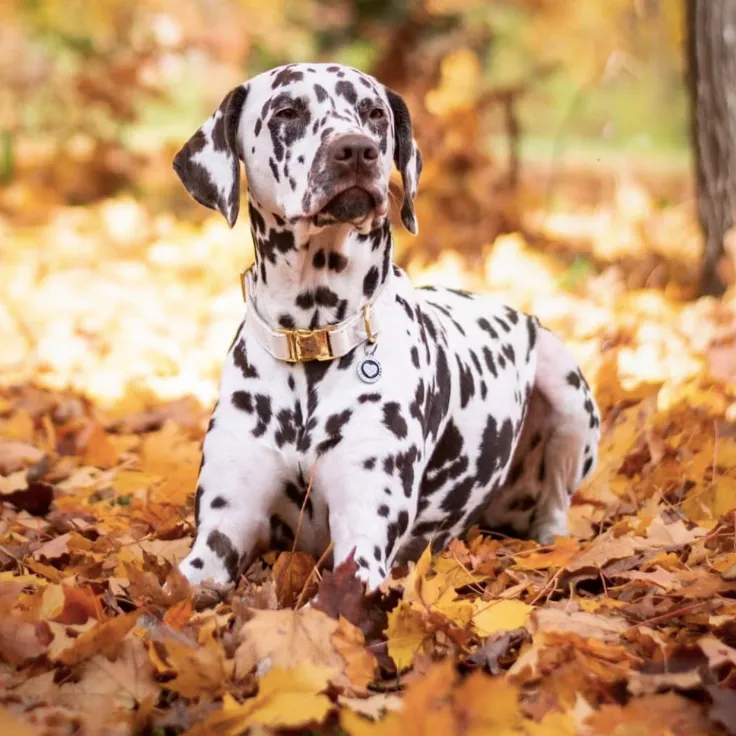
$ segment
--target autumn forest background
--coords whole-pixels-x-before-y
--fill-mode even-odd
[[[736,241],[728,228],[709,261],[692,137],[693,101],[688,89],[687,27],[702,0],[615,0],[563,3],[550,0],[103,0],[5,0],[0,7],[0,732],[4,734],[223,734],[260,733],[369,734],[735,734],[736,712]],[[420,237],[395,229],[397,260],[415,280],[486,291],[533,314],[563,337],[582,365],[604,416],[598,469],[572,499],[571,536],[546,547],[475,530],[439,556],[396,571],[384,590],[366,599],[349,566],[333,572],[303,553],[271,552],[256,561],[235,587],[191,590],[174,568],[193,541],[193,497],[203,436],[216,395],[220,365],[243,312],[238,273],[253,259],[247,220],[229,230],[223,219],[191,201],[171,170],[172,156],[235,84],[271,66],[301,60],[337,61],[367,70],[407,99],[425,164],[417,202]],[[736,16],[735,0],[712,0],[718,6]]]

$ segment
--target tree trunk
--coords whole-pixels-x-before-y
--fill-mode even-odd
[[[691,134],[695,160],[698,212],[705,240],[701,278],[701,293],[711,295],[722,294],[726,287],[718,271],[719,262],[724,255],[724,236],[733,225],[736,211],[736,0],[686,0],[686,48],[688,67],[687,78],[691,104]]]

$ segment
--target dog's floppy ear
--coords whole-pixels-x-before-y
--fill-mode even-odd
[[[404,192],[404,198],[401,210],[401,219],[407,230],[416,235],[418,231],[418,224],[414,207],[414,200],[417,193],[418,183],[422,168],[422,158],[413,136],[411,117],[407,105],[401,96],[389,88],[385,88],[389,103],[393,112],[394,122],[394,162],[401,175]]]
[[[229,92],[214,113],[192,136],[174,158],[173,166],[184,186],[195,200],[207,207],[218,210],[232,228],[237,219],[240,207],[240,177],[239,160],[242,156],[237,139],[239,123],[248,91],[247,85],[240,85]]]

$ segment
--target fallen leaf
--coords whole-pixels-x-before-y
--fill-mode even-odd
[[[33,445],[23,442],[11,440],[5,440],[0,438],[0,475],[8,475],[28,466],[38,463],[44,457],[44,453]]]
[[[48,512],[54,499],[54,488],[50,484],[41,482],[31,482],[23,489],[0,495],[0,502],[10,503],[20,510],[26,511],[35,516],[45,516]]]
[[[139,616],[138,610],[133,612],[115,617],[97,625],[82,634],[71,647],[60,652],[57,656],[57,660],[63,664],[71,667],[98,654],[104,655],[109,660],[115,660],[124,639],[136,624]]]
[[[284,607],[294,607],[314,572],[315,562],[311,555],[300,552],[280,552],[273,567],[273,577],[275,582],[277,597],[280,605]],[[312,590],[316,589],[317,585],[316,580],[313,581]],[[305,599],[309,599],[309,591],[305,591]]]
[[[322,723],[332,708],[332,703],[326,695],[321,694],[331,680],[331,668],[323,668],[306,662],[287,670],[274,666],[260,678],[258,694],[240,704],[227,695],[223,702],[223,709],[189,731],[186,736],[206,736],[213,733],[222,736],[238,736],[254,725],[262,725],[277,729],[294,728]]]
[[[175,630],[179,630],[188,624],[193,612],[192,602],[191,598],[186,598],[171,606],[166,612],[163,620],[165,624]]]
[[[566,612],[560,608],[536,608],[530,619],[530,628],[533,635],[540,631],[545,632],[570,632],[585,638],[592,638],[607,642],[616,642],[622,633],[629,628],[629,624],[623,617],[592,614],[581,611]]]
[[[21,665],[45,653],[53,638],[51,631],[45,622],[32,623],[11,615],[0,615],[0,659],[14,665]]]
[[[339,686],[363,688],[368,684],[365,670],[360,668],[358,681],[352,682],[349,675],[356,672],[350,665],[353,657],[364,658],[361,633],[346,621],[336,622],[320,611],[309,608],[303,608],[297,611],[287,610],[255,612],[254,616],[244,624],[240,634],[241,643],[235,654],[235,675],[242,678],[252,670],[265,666],[292,669],[302,662],[329,670],[331,681]],[[346,632],[353,632],[346,638]],[[340,649],[336,649],[336,641]]]
[[[476,600],[474,605],[475,609],[472,619],[472,624],[475,632],[483,638],[502,631],[510,631],[525,626],[533,607],[518,600],[502,600],[487,602],[480,600]]]
[[[367,597],[364,584],[357,576],[357,564],[351,555],[333,571],[325,571],[322,575],[317,594],[311,603],[314,608],[322,611],[332,618],[342,617],[360,629],[367,638],[378,639],[387,623],[387,618],[384,612],[374,605],[375,597]]]
[[[519,646],[530,638],[526,628],[520,628],[489,635],[481,647],[473,653],[469,659],[472,664],[484,667],[493,675],[501,674],[502,669],[500,662],[501,658],[505,657],[512,648]]]
[[[685,736],[692,734],[705,734],[710,732],[708,722],[702,714],[698,705],[674,693],[666,693],[659,695],[647,695],[632,700],[625,706],[605,705],[588,719],[587,723],[594,733],[603,736],[618,736],[618,734],[640,734],[648,736],[670,736],[674,734]]]
[[[149,653],[152,662],[161,674],[174,674],[175,678],[167,680],[166,688],[184,697],[191,699],[204,696],[212,698],[221,695],[225,686],[227,677],[224,654],[217,642],[209,638],[202,647],[180,633],[160,627],[154,634]]]
[[[732,736],[736,735],[736,693],[732,690],[716,686],[710,686],[706,689],[713,702],[708,711],[711,719],[723,726],[728,734]]]

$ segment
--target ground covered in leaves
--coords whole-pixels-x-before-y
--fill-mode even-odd
[[[86,209],[55,209],[44,226],[0,223],[0,510],[0,734],[224,734],[288,732],[360,736],[374,734],[735,734],[736,722],[736,296],[684,303],[667,270],[674,261],[656,253],[650,273],[640,279],[606,250],[611,243],[631,245],[632,253],[671,238],[680,260],[692,255],[692,220],[679,209],[654,212],[637,191],[593,212],[537,223],[559,240],[582,231],[593,259],[567,261],[531,247],[519,234],[502,238],[472,262],[451,254],[421,268],[410,259],[410,241],[402,235],[397,247],[415,279],[488,290],[537,315],[569,343],[593,385],[604,416],[600,464],[592,479],[576,493],[570,515],[571,535],[548,546],[486,535],[476,529],[439,556],[396,571],[381,591],[365,599],[350,563],[331,573],[305,554],[271,553],[255,562],[234,588],[190,590],[175,568],[193,540],[192,494],[219,366],[242,310],[237,275],[248,256],[244,223],[231,233],[213,217],[194,227],[148,213],[133,200],[114,200]]]

